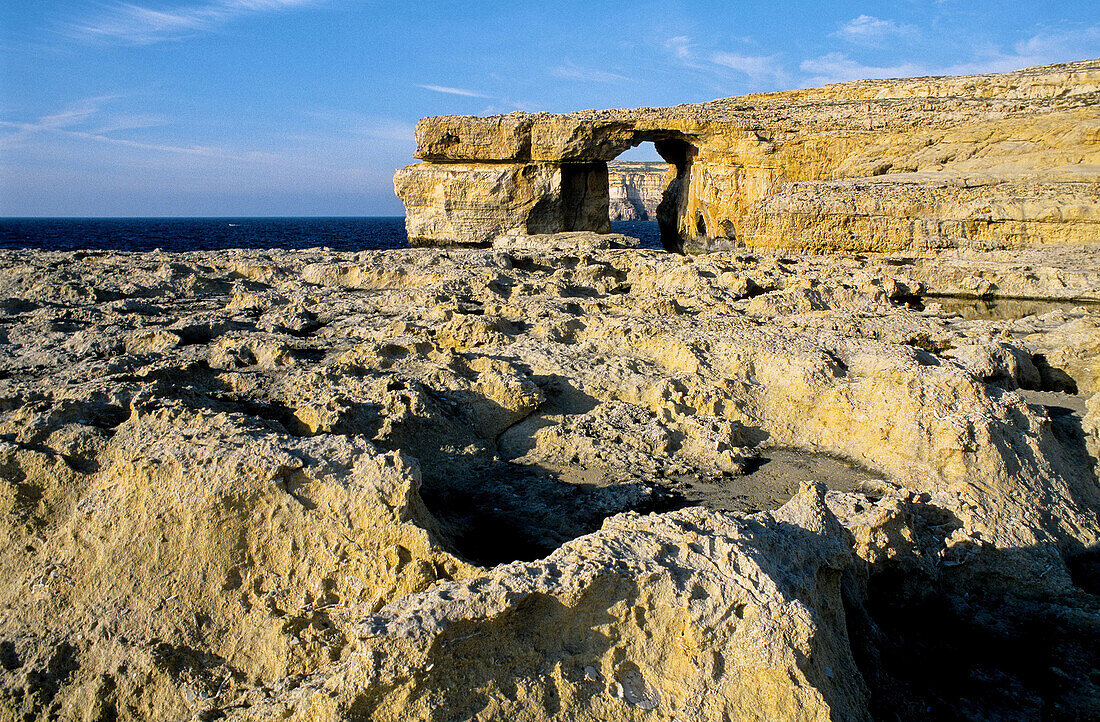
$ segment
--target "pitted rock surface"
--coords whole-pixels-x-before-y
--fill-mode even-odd
[[[622,236],[547,235],[506,237],[494,248],[338,253],[323,250],[148,253],[4,251],[0,268],[0,719],[50,718],[427,719],[690,719],[1052,718],[1100,713],[1098,512],[1100,262],[1094,245],[880,256],[724,253],[693,257],[630,248]]]

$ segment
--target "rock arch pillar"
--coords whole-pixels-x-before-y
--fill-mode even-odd
[[[691,168],[697,149],[685,140],[670,138],[657,140],[653,143],[659,155],[674,169],[670,174],[656,213],[662,244],[669,251],[682,252],[684,245],[683,219],[691,176]]]
[[[406,227],[411,245],[487,244],[503,236],[581,231],[610,232],[607,162],[631,147],[650,140],[671,168],[657,216],[665,248],[676,251],[688,250],[696,239],[695,226],[684,219],[693,161],[699,151],[685,132],[665,127],[640,128],[628,121],[518,114],[485,118],[446,116],[425,119],[417,126],[418,155],[424,162],[397,170],[394,189],[406,206]]]

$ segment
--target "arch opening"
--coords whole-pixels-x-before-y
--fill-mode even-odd
[[[690,222],[680,223],[685,210],[685,192],[689,185],[691,164],[698,150],[683,134],[669,131],[643,131],[635,134],[630,148],[609,163],[609,213],[615,231],[639,237],[644,247],[658,248],[681,253],[684,247],[683,234],[694,231]]]

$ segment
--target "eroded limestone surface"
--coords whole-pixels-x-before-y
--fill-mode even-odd
[[[502,238],[494,248],[338,253],[323,250],[170,254],[3,252],[0,263],[0,718],[469,719],[1032,719],[1100,716],[1100,518],[1096,467],[1100,444],[1100,254],[1093,245],[874,257],[716,253],[695,257],[632,249],[627,237],[567,234]]]
[[[956,248],[1018,248],[1047,243],[1100,243],[1100,60],[988,75],[852,82],[813,89],[751,95],[676,107],[472,117],[446,116],[425,118],[417,125],[417,156],[424,162],[398,170],[394,187],[406,206],[408,236],[414,245],[487,243],[501,236],[589,230],[605,233],[609,202],[607,162],[632,146],[649,141],[672,167],[656,212],[666,248],[694,253],[734,248],[861,252]]]

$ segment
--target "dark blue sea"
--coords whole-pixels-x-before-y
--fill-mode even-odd
[[[261,217],[257,218],[0,218],[0,248],[13,249],[150,251],[156,249],[167,251],[215,250],[237,248],[266,249],[293,249],[326,247],[339,251],[384,250],[409,247],[402,217]],[[612,231],[639,238],[645,248],[661,248],[656,222],[612,222]]]

